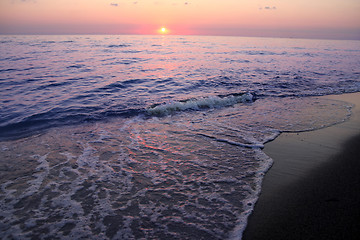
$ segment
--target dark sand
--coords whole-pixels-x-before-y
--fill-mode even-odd
[[[248,225],[243,235],[243,240],[268,239],[286,240],[299,239],[360,239],[360,93],[332,96],[326,96],[325,98],[337,99],[355,104],[350,120],[343,123],[326,128],[310,132],[281,134],[276,140],[267,144],[264,150],[268,156],[274,159],[274,165],[265,176],[260,197],[254,209],[253,213],[249,218]]]

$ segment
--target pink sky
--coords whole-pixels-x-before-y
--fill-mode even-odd
[[[165,27],[169,30],[168,34],[221,35],[283,37],[321,38],[342,39],[360,39],[360,0],[354,0],[205,0],[0,0],[0,34],[20,33],[27,34],[158,34],[158,29]]]

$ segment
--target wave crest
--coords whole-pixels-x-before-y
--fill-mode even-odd
[[[233,94],[216,96],[205,97],[197,99],[190,99],[182,101],[176,101],[159,105],[152,106],[147,110],[148,114],[158,116],[165,116],[177,112],[189,110],[197,110],[217,108],[226,107],[232,106],[238,103],[253,102],[255,98],[254,94],[248,93],[237,93]]]

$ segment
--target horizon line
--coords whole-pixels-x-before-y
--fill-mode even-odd
[[[188,36],[211,37],[232,37],[255,38],[268,38],[291,39],[314,40],[324,40],[345,41],[360,41],[360,36],[357,38],[347,38],[325,37],[321,37],[317,36],[312,37],[304,36],[268,36],[264,35],[260,36],[252,35],[245,35],[247,34],[242,35],[210,34],[170,34],[151,34],[129,33],[20,33],[22,32],[14,33],[1,33],[0,31],[0,36],[59,36],[84,35],[82,36],[89,35],[98,35],[96,36],[104,35],[110,35],[114,36],[118,35],[137,36],[160,36],[164,37],[169,36]]]

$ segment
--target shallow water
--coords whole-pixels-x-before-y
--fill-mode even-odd
[[[328,126],[346,120],[352,107],[347,103],[308,96],[344,92],[359,91],[358,61],[344,57],[358,56],[358,42],[325,41],[272,39],[184,37],[118,36],[83,36],[1,37],[1,57],[5,67],[1,72],[2,96],[0,158],[0,230],[2,238],[100,239],[196,239],[239,239],[259,194],[262,178],[273,161],[262,152],[263,144],[273,139],[282,131],[304,131]],[[5,45],[16,46],[12,53]]]

